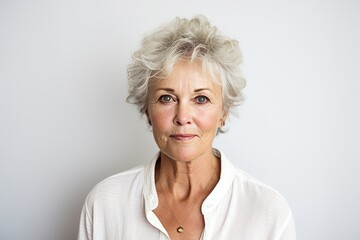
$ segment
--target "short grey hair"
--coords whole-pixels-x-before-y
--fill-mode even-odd
[[[128,74],[129,94],[126,100],[130,103],[137,105],[141,114],[146,113],[148,103],[147,101],[148,85],[150,80],[155,77],[166,77],[171,71],[173,67],[179,60],[194,61],[201,61],[204,70],[208,71],[211,75],[218,78],[222,86],[223,109],[226,114],[235,106],[240,104],[243,100],[242,90],[245,86],[246,82],[240,70],[240,65],[242,62],[242,55],[239,46],[238,41],[229,38],[219,33],[218,29],[210,24],[206,17],[202,16],[197,16],[191,19],[181,18],[177,17],[167,25],[163,26],[151,34],[145,37],[142,41],[140,49],[133,53],[132,62],[128,67]]]

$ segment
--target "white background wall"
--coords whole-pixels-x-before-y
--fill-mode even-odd
[[[185,1],[146,0],[124,1],[117,0],[87,1],[76,0],[68,1],[0,1],[0,7],[0,239],[9,240],[27,239],[60,240],[76,238],[80,212],[85,196],[97,182],[110,175],[150,160],[157,149],[144,121],[140,119],[135,107],[125,103],[127,90],[126,67],[142,36],[159,25],[177,16],[190,17],[196,14],[204,14],[227,35],[239,40],[245,58],[245,70],[248,83],[245,92],[247,99],[239,109],[239,118],[232,118],[229,132],[217,138],[215,145],[223,150],[234,163],[283,194],[293,210],[299,239],[314,240],[360,239],[360,170],[360,2],[355,0],[329,1],[322,0],[284,1],[229,1]]]

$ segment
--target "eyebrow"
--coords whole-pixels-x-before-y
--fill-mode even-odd
[[[175,90],[170,88],[159,88],[155,90],[158,91],[162,91],[160,90],[171,92],[175,92]]]
[[[199,88],[200,89],[196,89],[194,92],[208,91],[209,91],[213,92],[214,91],[208,88]]]
[[[155,91],[162,91],[160,90],[171,92],[175,92],[175,90],[171,88],[159,88]],[[210,89],[208,88],[207,88],[198,88],[200,89],[195,89],[194,93],[195,92],[208,91],[214,92]]]

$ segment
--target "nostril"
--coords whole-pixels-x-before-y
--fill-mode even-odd
[[[174,120],[174,124],[177,125],[183,125],[183,123],[180,119],[176,118]]]
[[[184,103],[180,104],[179,104],[177,109],[173,120],[174,124],[182,126],[182,125],[191,124],[192,120],[192,115],[188,105],[187,105]]]
[[[175,125],[180,125],[180,126],[182,125],[191,124],[191,121],[187,118],[181,118],[177,116],[178,117],[175,117],[173,121]]]

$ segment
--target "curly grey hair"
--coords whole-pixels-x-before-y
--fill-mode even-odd
[[[239,104],[244,100],[241,91],[245,86],[246,82],[241,73],[239,65],[242,63],[242,55],[237,41],[229,38],[220,34],[216,27],[212,26],[204,16],[198,16],[191,19],[180,18],[178,17],[166,25],[144,38],[141,45],[140,49],[133,53],[133,61],[128,67],[128,74],[129,94],[126,100],[130,103],[137,105],[141,114],[146,113],[147,107],[147,99],[148,85],[152,78],[157,77],[166,77],[171,71],[173,67],[179,60],[194,61],[201,61],[204,70],[208,71],[211,75],[219,79],[222,86],[223,109],[226,114],[235,106]]]

